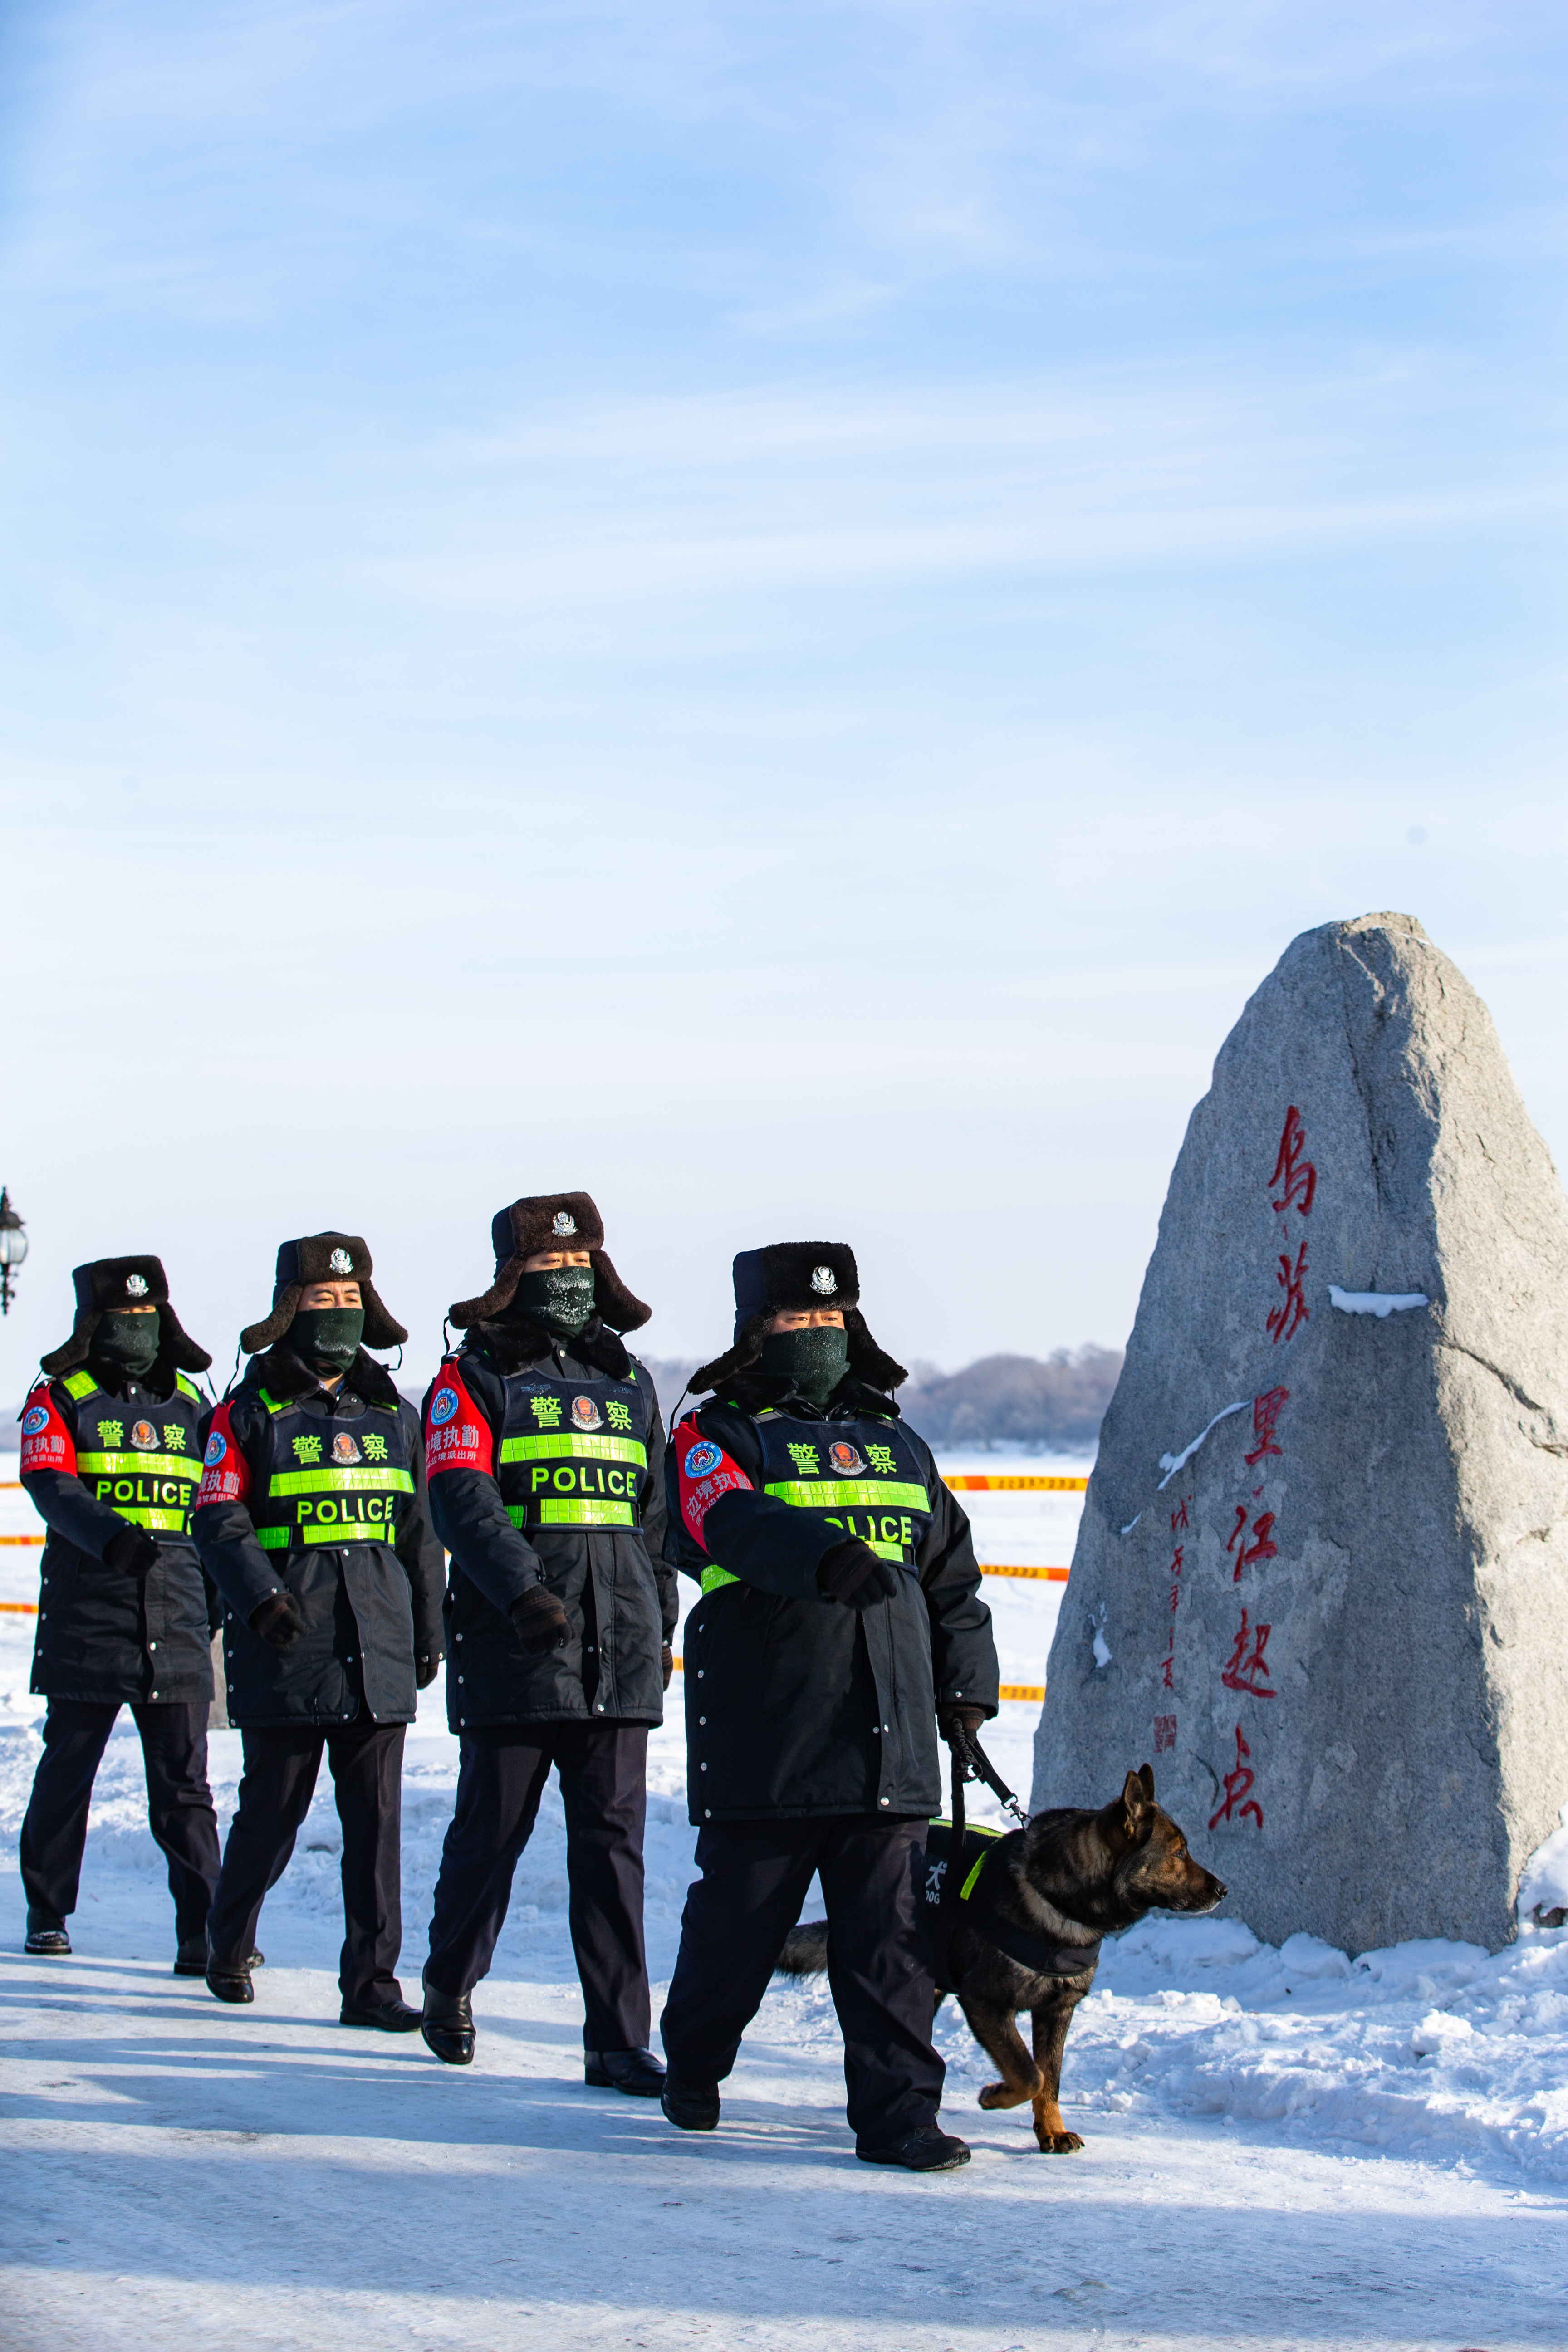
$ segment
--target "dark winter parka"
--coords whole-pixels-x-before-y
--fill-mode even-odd
[[[195,1703],[212,1698],[208,1591],[188,1528],[200,1474],[202,1399],[188,1380],[160,1360],[142,1381],[103,1370],[104,1387],[90,1365],[35,1386],[23,1410],[20,1480],[49,1529],[44,1546],[32,1691],[53,1697],[102,1703]],[[158,1544],[157,1561],[143,1578],[103,1557],[130,1551],[134,1528]]]
[[[250,1360],[239,1387],[205,1424],[205,1466],[192,1526],[200,1558],[223,1600],[228,1717],[240,1728],[304,1724],[331,1728],[367,1717],[379,1723],[407,1723],[416,1714],[416,1658],[441,1656],[440,1601],[444,1573],[441,1549],[430,1523],[419,1419],[384,1368],[362,1349],[336,1390],[328,1390],[283,1341]],[[287,1588],[304,1614],[304,1629],[288,1648],[274,1648],[252,1632],[247,1620],[262,1601]]]
[[[966,1516],[939,1475],[926,1444],[905,1426],[891,1398],[851,1372],[822,1409],[778,1381],[751,1375],[731,1383],[728,1401],[707,1403],[673,1431],[668,1455],[669,1554],[705,1591],[687,1618],[683,1646],[691,1821],[840,1815],[933,1816],[942,1799],[935,1709],[951,1701],[996,1712],[999,1670]],[[853,1534],[906,1570],[895,1594],[861,1612],[821,1597],[815,1576],[825,1555]]]
[[[661,1651],[678,1619],[676,1573],[664,1561],[663,1430],[652,1377],[596,1314],[572,1341],[559,1344],[534,1320],[517,1315],[471,1327],[463,1349],[444,1363],[424,1402],[433,1521],[452,1556],[447,1607],[448,1717],[455,1732],[501,1723],[588,1719],[658,1726],[663,1719]],[[508,1615],[510,1605],[541,1580],[563,1601],[573,1627],[565,1646],[538,1654],[523,1651]]]

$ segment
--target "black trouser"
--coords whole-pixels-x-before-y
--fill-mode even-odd
[[[166,1858],[179,1942],[202,1937],[219,1872],[216,1821],[206,1778],[206,1727],[209,1701],[188,1704],[131,1705],[143,1749],[151,1832]],[[98,1768],[120,1709],[119,1703],[50,1699],[43,1733],[45,1746],[19,1838],[21,1873],[29,1906],[63,1919],[76,1909],[92,1788]]]
[[[880,2147],[935,2120],[945,2074],[931,2041],[935,1993],[919,1924],[926,1822],[861,1816],[708,1823],[700,1830],[695,1856],[703,1876],[689,1889],[676,1969],[659,2026],[667,2056],[677,2074],[694,2083],[720,2083],[732,2071],[743,2031],[759,2008],[790,1928],[796,1924],[814,1874],[819,1872],[830,1925],[828,1979],[844,2040],[848,2120],[861,2147]]]
[[[402,1999],[395,1969],[401,1944],[400,1872],[401,1779],[405,1727],[361,1720],[328,1730],[306,1725],[247,1728],[242,1733],[244,1769],[208,1926],[213,1959],[221,1967],[242,1969],[255,1943],[263,1900],[286,1868],[312,1799],[324,1748],[330,1766],[342,1835],[342,1871],[346,1931],[340,1961],[340,1988],[345,2004],[366,2009]]]
[[[455,1815],[446,1837],[435,1898],[426,1982],[450,1996],[468,1992],[488,1973],[510,1902],[514,1870],[532,1829],[551,1767],[558,1770],[566,1821],[570,1929],[584,2000],[584,2047],[600,2052],[646,2048],[650,2036],[651,2012],[643,1931],[647,1727],[580,1721],[489,1727],[462,1733]]]

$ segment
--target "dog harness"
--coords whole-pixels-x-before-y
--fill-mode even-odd
[[[944,1992],[958,1992],[949,1956],[952,1924],[961,1916],[984,1937],[1020,1967],[1037,1976],[1078,1977],[1092,1973],[1098,1964],[1103,1939],[1098,1937],[1089,1945],[1067,1944],[1021,1927],[998,1912],[991,1890],[997,1874],[987,1869],[999,1849],[1022,1836],[1021,1831],[1004,1832],[979,1825],[965,1828],[961,1849],[955,1853],[954,1823],[937,1820],[928,1831],[926,1901],[928,1923],[936,1954],[935,1980]],[[956,1901],[942,1902],[948,1872],[955,1868],[963,1873]]]

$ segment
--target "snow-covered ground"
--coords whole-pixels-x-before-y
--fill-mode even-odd
[[[819,1987],[771,1991],[726,2094],[724,2126],[711,2139],[674,2134],[649,2107],[581,2084],[581,2011],[565,1932],[563,1820],[552,1795],[522,1865],[494,1972],[479,1993],[480,2056],[466,2073],[436,2066],[419,2042],[357,2034],[336,2025],[337,1821],[323,1793],[264,1916],[257,2005],[237,2013],[171,1975],[172,1915],[144,1820],[138,1747],[124,1717],[100,1775],[72,1961],[25,1962],[19,1885],[0,1877],[0,1976],[7,2115],[0,2341],[21,2347],[204,2345],[218,2352],[674,2346],[974,2352],[1084,2347],[1432,2347],[1568,2345],[1568,1931],[1529,1931],[1503,1955],[1433,1943],[1350,1959],[1300,1937],[1275,1953],[1231,1922],[1153,1922],[1111,1947],[1069,2043],[1063,2102],[1089,2147],[1069,2159],[1036,2155],[1026,2117],[973,2107],[988,2069],[949,2005],[938,2030],[950,2071],[945,2118],[976,2151],[966,2172],[920,2182],[853,2162],[831,2007]],[[405,1801],[405,1990],[414,1990],[456,1764],[437,1685],[410,1737]],[[653,1741],[647,1933],[655,1977],[668,1979],[692,1847],[682,1799],[678,1678],[673,1723]],[[0,1809],[13,1838],[31,1776],[42,1706],[26,1696],[31,1620],[0,1614]],[[1068,1560],[1078,1498],[970,1495],[984,1559],[1054,1565]],[[989,1585],[1006,1680],[1040,1683],[1060,1587],[1000,1579]],[[989,1745],[1005,1775],[1026,1790],[1034,1706],[1011,1704]],[[37,1552],[2,1549],[0,1599],[35,1598]],[[233,1806],[239,1737],[214,1734],[211,1761],[221,1813]],[[0,1493],[0,1533],[29,1529],[25,1498]],[[1530,1896],[1564,1899],[1553,1853]],[[986,1458],[952,1467],[1079,1468]]]

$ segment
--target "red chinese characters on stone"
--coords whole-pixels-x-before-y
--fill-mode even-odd
[[[1259,1830],[1264,1824],[1262,1806],[1249,1795],[1256,1779],[1248,1762],[1250,1751],[1238,1723],[1235,1729],[1237,1758],[1236,1769],[1224,1776],[1225,1800],[1209,1821],[1208,1827],[1212,1832],[1221,1822],[1242,1821],[1250,1815]]]
[[[1226,1548],[1235,1558],[1233,1582],[1239,1582],[1243,1569],[1278,1556],[1278,1549],[1271,1538],[1277,1515],[1264,1512],[1252,1524],[1250,1543],[1247,1537],[1247,1506],[1237,1504],[1236,1522]]]
[[[1253,1400],[1253,1433],[1257,1443],[1254,1449],[1244,1456],[1247,1465],[1250,1467],[1268,1455],[1282,1455],[1282,1448],[1276,1441],[1279,1422],[1285,1405],[1289,1401],[1289,1391],[1282,1387],[1278,1387]]]
[[[1168,1603],[1171,1622],[1166,1653],[1160,1663],[1161,1689],[1173,1691],[1173,1663],[1175,1616],[1180,1605],[1182,1576],[1186,1545],[1175,1542],[1168,1571],[1170,1579]],[[1193,1498],[1190,1495],[1180,1499],[1169,1516],[1173,1536],[1189,1528],[1189,1507]]]
[[[1155,1715],[1153,1719],[1154,1750],[1158,1753],[1172,1749],[1175,1747],[1177,1718],[1173,1714]]]
[[[1290,1339],[1310,1315],[1304,1297],[1304,1278],[1308,1265],[1306,1244],[1302,1242],[1293,1265],[1289,1253],[1279,1255],[1276,1281],[1286,1296],[1268,1315],[1266,1323],[1276,1345]]]
[[[1305,1216],[1311,1212],[1317,1180],[1315,1166],[1305,1158],[1305,1131],[1299,1108],[1292,1105],[1288,1108],[1275,1167],[1269,1181],[1271,1191],[1276,1184],[1283,1187],[1281,1193],[1272,1203],[1276,1213],[1285,1213],[1292,1204]]]
[[[1246,1608],[1241,1612],[1241,1622],[1228,1664],[1221,1677],[1224,1686],[1253,1696],[1271,1699],[1279,1696],[1271,1684],[1265,1654],[1272,1625],[1266,1623],[1249,1624]]]

